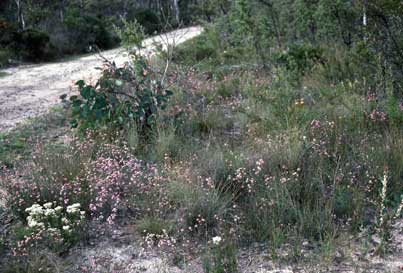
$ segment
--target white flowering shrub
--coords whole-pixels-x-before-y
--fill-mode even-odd
[[[27,255],[29,250],[39,245],[39,244],[44,245],[53,250],[59,252],[75,243],[80,239],[80,235],[82,232],[85,220],[85,211],[80,210],[81,205],[77,203],[69,205],[65,208],[61,206],[56,206],[55,203],[49,202],[42,205],[38,204],[35,204],[25,210],[28,215],[26,218],[26,225],[23,226],[17,236],[17,242],[14,251],[14,255]]]

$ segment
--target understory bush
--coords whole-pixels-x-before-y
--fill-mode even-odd
[[[54,59],[57,54],[56,48],[52,43],[48,34],[42,31],[35,29],[26,29],[19,32],[15,26],[4,22],[0,22],[0,44],[2,47],[2,57],[0,57],[0,63],[7,64],[8,58],[15,57],[22,60],[34,62],[41,61],[48,61]]]
[[[188,65],[192,64],[211,59],[212,60],[216,59],[217,55],[216,48],[207,40],[207,36],[203,33],[202,36],[188,41],[174,52],[173,58],[175,62]]]
[[[109,49],[119,45],[120,40],[112,30],[112,27],[107,25],[104,20],[91,15],[83,16],[74,10],[67,13],[63,22],[56,21],[52,23],[52,27],[42,26],[33,26],[24,30],[20,30],[14,25],[4,21],[0,21],[0,44],[3,48],[8,50],[13,53],[13,57],[21,61],[38,62],[49,61],[70,54],[78,54],[88,52],[92,48]]]
[[[163,26],[161,21],[160,19],[154,11],[145,9],[143,10],[139,10],[134,13],[133,16],[128,16],[130,21],[130,19],[135,20],[144,27],[146,35],[147,34],[154,34],[161,31]]]
[[[63,208],[75,203],[80,204],[80,208],[86,212],[90,218],[95,218],[112,223],[120,210],[130,213],[146,210],[146,208],[141,208],[137,202],[146,202],[153,200],[135,197],[147,192],[160,184],[160,177],[155,166],[145,164],[130,154],[128,150],[107,144],[94,148],[95,144],[90,141],[85,141],[81,143],[74,143],[60,155],[51,155],[48,151],[38,150],[35,156],[36,159],[31,166],[27,166],[23,173],[17,173],[9,171],[4,180],[4,185],[11,194],[8,198],[8,205],[15,215],[25,222],[27,215],[27,208],[37,205],[42,205],[49,202]],[[128,200],[134,201],[132,205],[127,204]]]
[[[300,45],[294,44],[289,47],[286,51],[280,52],[276,58],[277,62],[281,65],[284,65],[289,72],[294,78],[290,80],[297,80],[302,77],[305,73],[309,72],[316,64],[325,62],[324,61],[322,49],[308,45]]]
[[[87,52],[90,46],[95,46],[101,49],[108,49],[119,45],[119,40],[113,32],[110,27],[107,26],[104,19],[89,15],[81,16],[78,11],[74,10],[68,13],[63,24],[53,29],[51,33],[52,35],[52,41],[59,46],[59,51],[63,54],[74,54]]]
[[[17,241],[13,249],[13,255],[18,256],[26,256],[37,248],[47,247],[54,252],[57,253],[64,251],[76,243],[81,240],[85,217],[85,211],[80,211],[80,204],[78,203],[67,206],[65,212],[63,206],[54,206],[54,203],[50,202],[41,205],[35,204],[24,210],[28,215],[26,219],[27,225],[17,229],[16,239]]]
[[[16,46],[17,50],[21,50],[23,59],[30,61],[48,61],[54,59],[56,55],[54,45],[51,43],[49,35],[44,32],[38,30],[32,29],[28,29],[19,33],[18,37],[16,41]]]
[[[173,93],[164,87],[163,82],[165,75],[161,75],[155,71],[147,59],[137,52],[142,47],[141,43],[144,38],[144,31],[142,26],[136,21],[130,22],[123,20],[123,30],[116,27],[116,31],[126,49],[129,56],[127,61],[124,66],[118,67],[113,63],[105,59],[101,77],[98,80],[95,85],[86,84],[82,79],[75,84],[79,87],[80,96],[72,96],[69,98],[72,109],[72,118],[71,123],[72,127],[78,127],[82,132],[88,129],[98,129],[113,128],[118,130],[123,129],[136,128],[138,132],[139,137],[143,140],[147,138],[160,112],[165,109],[168,99]],[[64,100],[66,95],[60,97]]]
[[[84,81],[77,81],[80,93],[80,97],[74,96],[70,97],[72,108],[73,118],[70,124],[74,127],[79,127],[81,130],[102,128],[106,126],[111,126],[117,129],[127,127],[127,125],[134,124],[141,136],[144,136],[151,127],[160,111],[165,108],[167,100],[172,94],[170,90],[165,90],[146,63],[144,59],[134,60],[133,66],[128,65],[118,69],[114,64],[107,64],[102,76],[94,86],[85,84]]]
[[[13,56],[11,51],[7,49],[1,49],[0,52],[0,68],[4,66],[7,66],[9,63],[9,61],[12,57]]]

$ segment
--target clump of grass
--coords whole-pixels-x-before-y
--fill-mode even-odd
[[[66,115],[67,115],[65,110],[58,108],[52,108],[48,114],[30,120],[25,124],[19,126],[8,132],[0,133],[0,165],[4,165],[9,168],[12,168],[17,163],[30,158],[36,142],[57,142],[57,137],[65,133],[67,128],[68,128]]]
[[[230,208],[230,198],[223,196],[213,188],[202,188],[196,185],[178,182],[170,182],[168,189],[168,197],[177,207],[176,218],[179,226],[193,235],[204,236],[217,234],[222,223]]]
[[[158,162],[163,162],[166,157],[173,159],[175,159],[181,155],[182,155],[182,151],[181,151],[184,147],[185,143],[182,141],[181,137],[176,134],[176,129],[172,126],[167,127],[158,129],[156,134],[155,139],[152,145],[152,148],[154,152],[155,158]]]
[[[228,130],[232,128],[234,124],[232,119],[222,111],[218,110],[214,110],[212,111],[200,112],[195,115],[188,121],[188,125],[195,136],[200,135],[219,134],[221,134]]]
[[[61,262],[59,257],[55,256],[53,253],[44,251],[37,251],[36,253],[25,257],[16,258],[0,266],[1,272],[8,273],[46,273],[63,272],[63,266]]]
[[[141,219],[136,222],[136,228],[138,232],[145,236],[149,235],[150,234],[162,236],[163,235],[172,233],[172,232],[174,228],[172,221],[166,220],[160,218],[149,216],[146,217]]]
[[[235,273],[239,272],[237,257],[237,249],[236,245],[232,239],[228,238],[224,238],[217,236],[218,237],[213,237],[208,246],[208,250],[203,259],[203,273],[212,273],[231,272]]]
[[[206,34],[203,34],[182,44],[174,53],[173,59],[176,63],[188,65],[193,65],[196,63],[206,62],[207,63],[216,61],[218,56],[217,50],[209,38],[207,43]]]

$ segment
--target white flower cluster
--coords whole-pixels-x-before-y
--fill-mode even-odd
[[[47,203],[42,206],[38,204],[35,204],[25,210],[28,214],[29,214],[27,218],[28,226],[34,228],[34,227],[45,228],[45,223],[44,219],[47,217],[53,217],[57,215],[57,211],[61,213],[62,207],[57,207],[57,210],[52,208],[53,204],[51,203]]]
[[[80,204],[78,203],[68,206],[66,210],[68,215],[63,214],[63,207],[59,206],[53,207],[54,204],[51,201],[42,205],[35,204],[25,210],[28,214],[27,218],[28,227],[33,228],[37,228],[48,231],[54,233],[58,230],[57,223],[61,221],[61,226],[64,231],[71,231],[72,226],[77,225],[77,220],[80,222],[85,219],[85,211],[80,211]],[[79,220],[75,215],[80,215]]]
[[[68,208],[66,210],[68,214],[74,214],[80,212],[80,207],[82,206],[78,203],[73,204],[66,207]]]
[[[170,236],[169,236],[168,232],[164,229],[162,229],[162,234],[160,234],[146,233],[146,230],[143,231],[147,234],[146,235],[144,239],[145,242],[148,247],[156,246],[161,248],[162,247],[167,246],[171,247],[175,245],[176,243],[176,239]]]
[[[217,237],[213,237],[212,240],[213,244],[215,245],[219,245],[221,243],[222,239],[220,236],[215,236]]]
[[[380,215],[379,223],[379,227],[382,228],[384,224],[386,213],[386,206],[385,204],[387,195],[388,181],[388,176],[385,170],[384,176],[382,182],[382,188],[380,196],[381,201],[380,206],[380,210],[379,217]]]

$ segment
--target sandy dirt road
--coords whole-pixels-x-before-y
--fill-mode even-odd
[[[96,79],[100,72],[94,68],[102,66],[102,59],[97,53],[89,56],[81,57],[72,60],[60,62],[34,65],[25,65],[17,67],[0,70],[5,76],[0,77],[0,132],[9,130],[30,117],[34,117],[47,112],[50,107],[60,103],[59,95],[71,93],[75,91],[74,83],[79,79],[92,80]],[[191,28],[182,29],[147,39],[142,43],[145,47],[144,53],[151,54],[155,49],[155,43],[160,43],[164,48],[168,45],[177,45],[198,35],[202,32],[202,27],[189,27]],[[121,48],[102,52],[102,55],[110,60],[114,60],[118,65],[122,65],[126,60],[123,50]]]

